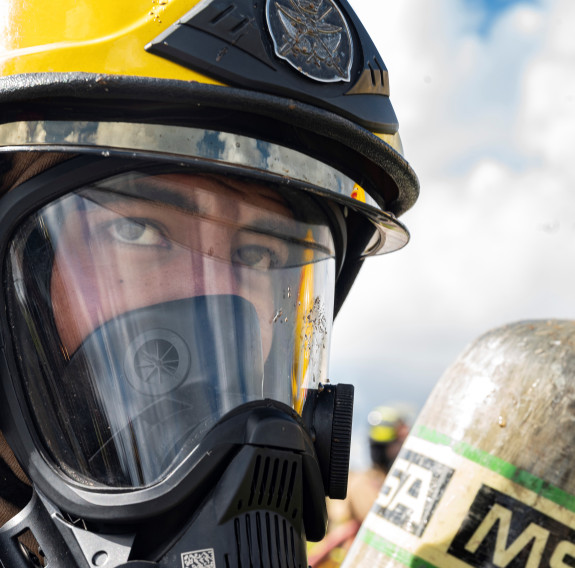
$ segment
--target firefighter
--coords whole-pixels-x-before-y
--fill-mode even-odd
[[[367,419],[371,465],[367,470],[350,473],[348,484],[347,498],[343,500],[328,500],[328,536],[318,544],[308,545],[309,559],[312,568],[335,568],[341,565],[362,523],[376,500],[385,479],[409,432],[412,413],[408,405],[397,404],[393,405],[380,405],[369,412]]]
[[[347,501],[351,511],[351,516],[361,522],[366,516],[380,491],[382,485],[409,432],[411,421],[406,410],[400,405],[383,405],[375,408],[368,414],[369,434],[369,443],[371,466],[368,470],[350,476]]]
[[[263,2],[204,0],[97,0],[49,2],[7,0],[2,34],[0,92],[0,348],[1,507],[0,560],[4,566],[200,567],[306,565],[306,540],[320,540],[326,533],[325,497],[345,498],[353,387],[329,382],[327,367],[332,324],[366,256],[391,252],[406,245],[409,233],[398,219],[418,197],[418,180],[402,154],[397,121],[390,102],[387,69],[369,37],[345,0],[278,0]]]

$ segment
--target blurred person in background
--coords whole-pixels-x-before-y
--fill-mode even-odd
[[[343,501],[328,500],[328,512],[329,520],[327,537],[319,543],[310,545],[309,561],[312,568],[335,568],[341,564],[364,519],[369,512],[378,495],[383,483],[407,436],[412,422],[412,413],[407,405],[396,404],[379,406],[369,412],[367,419],[369,429],[368,434],[371,464],[368,469],[357,472],[350,472],[348,484],[347,498]]]

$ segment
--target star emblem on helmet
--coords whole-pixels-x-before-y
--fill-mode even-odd
[[[274,45],[276,55],[287,62],[301,73],[312,79],[324,82],[349,81],[353,54],[353,48],[349,28],[343,14],[333,0],[267,0],[266,15],[269,29]]]

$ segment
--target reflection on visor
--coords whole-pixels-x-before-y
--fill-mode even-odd
[[[161,478],[163,472],[194,448],[221,413],[245,402],[263,398],[263,366],[257,316],[251,304],[235,295],[189,298],[138,309],[111,320],[89,336],[72,357],[61,379],[68,397],[63,402],[68,406],[67,411],[78,432],[86,467],[96,479],[109,485],[145,486]]]
[[[54,201],[24,223],[12,242],[8,275],[14,287],[9,313],[20,357],[24,389],[39,432],[57,465],[80,482],[118,487],[142,487],[161,480],[182,463],[212,425],[233,408],[248,401],[273,398],[300,410],[306,389],[325,379],[333,302],[334,264],[333,238],[326,216],[311,198],[265,185],[212,175],[165,173],[154,175],[132,172],[81,188]]]
[[[226,247],[219,251],[211,242],[207,233],[233,231],[242,235],[243,245],[233,252],[233,261],[260,269],[269,269],[300,264],[311,261],[317,261],[334,255],[333,244],[328,246],[307,237],[307,224],[295,219],[287,201],[264,186],[251,185],[246,187],[239,182],[215,178],[211,176],[167,175],[151,177],[130,173],[83,190],[78,194],[95,205],[86,204],[87,209],[107,209],[111,215],[120,218],[110,222],[109,231],[113,237],[136,244],[153,245],[167,245],[170,240],[201,253],[227,261],[229,253]],[[197,225],[196,233],[206,235],[201,239],[193,239],[191,243],[185,243],[186,235],[176,225],[176,214],[181,216],[182,224],[189,224],[189,219],[182,216],[192,214]],[[164,234],[164,224],[159,221],[154,223],[154,218],[162,215],[157,206],[158,202],[169,205],[173,210],[168,212],[171,216],[169,235]],[[145,208],[146,204],[154,209],[148,210],[152,220],[133,214],[140,207]],[[193,191],[189,188],[190,179],[194,179]],[[308,259],[310,248],[313,252],[312,259]],[[261,213],[263,205],[266,211],[265,215]],[[259,188],[259,192],[253,192],[254,187]],[[255,198],[257,202],[253,204],[249,201]]]

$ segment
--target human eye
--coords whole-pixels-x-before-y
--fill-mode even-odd
[[[110,238],[119,243],[137,246],[160,247],[167,247],[169,244],[168,240],[161,229],[153,223],[146,219],[136,218],[130,218],[122,217],[106,223],[106,230]]]
[[[232,255],[232,262],[235,264],[258,270],[264,271],[281,266],[281,258],[277,251],[263,245],[255,244],[246,244],[235,249]]]

